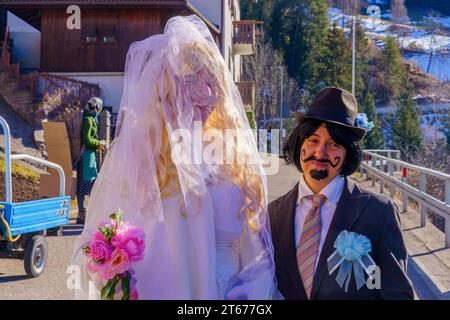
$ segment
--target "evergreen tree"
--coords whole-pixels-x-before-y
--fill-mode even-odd
[[[352,78],[351,51],[347,50],[349,49],[348,39],[345,38],[344,33],[341,29],[337,28],[336,24],[334,23],[328,34],[327,45],[326,51],[322,61],[316,61],[319,65],[320,73],[315,74],[315,76],[312,80],[317,83],[324,82],[325,85],[330,86],[334,86],[342,88],[348,91],[351,91]]]
[[[444,129],[444,133],[446,137],[447,144],[447,148],[450,152],[450,111],[448,111],[447,116],[447,121],[446,121]]]
[[[373,96],[369,91],[365,95],[364,101],[362,105],[362,112],[366,114],[369,121],[373,121],[374,126],[371,131],[368,132],[362,142],[364,148],[369,149],[379,149],[383,148],[384,144],[384,140],[380,126],[377,114],[374,100]]]
[[[383,71],[384,81],[384,98],[387,103],[391,103],[395,101],[399,96],[401,92],[402,86],[402,80],[404,79],[405,73],[404,67],[402,62],[401,53],[399,48],[395,40],[392,36],[387,36],[385,40],[385,44],[384,48],[382,52],[381,62]]]
[[[284,33],[283,26],[283,21],[285,13],[286,8],[290,6],[293,0],[279,0],[274,3],[270,17],[266,18],[265,25],[268,25],[268,34],[270,35],[271,41],[273,46],[279,50],[284,53],[286,50],[285,46],[288,41]],[[268,24],[267,23],[269,19],[270,23]]]
[[[419,113],[415,102],[412,98],[413,94],[413,89],[412,84],[408,83],[399,99],[399,108],[396,114],[394,123],[392,127],[392,134],[394,146],[400,150],[404,159],[411,159],[420,149],[422,145],[422,135],[420,125]]]
[[[316,62],[325,55],[328,31],[328,18],[327,13],[328,5],[326,0],[281,0],[275,6],[273,13],[273,19],[272,34],[274,47],[281,48],[288,68],[288,72],[291,77],[295,78],[301,89],[307,84],[314,84],[312,79],[318,75],[321,71],[322,66]]]
[[[365,96],[363,93],[366,92],[371,91],[370,85],[371,77],[371,63],[372,59],[371,54],[371,50],[368,39],[364,30],[359,21],[357,21],[356,26],[356,53],[355,57],[356,61],[355,68],[355,96],[361,105],[362,103],[363,105]]]
[[[240,11],[241,11],[240,15],[242,20],[254,20],[263,21],[266,34],[271,34],[272,17],[275,6],[280,4],[284,0],[266,0],[264,1],[258,1],[257,3],[253,3],[246,1],[240,1]]]

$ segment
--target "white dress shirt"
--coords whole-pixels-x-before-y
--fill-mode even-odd
[[[345,183],[344,176],[338,175],[324,188],[319,193],[327,197],[327,199],[321,207],[321,211],[320,212],[322,228],[319,247],[318,257],[315,264],[315,270],[316,270],[321,251],[328,231],[337,206],[338,201],[342,193]],[[302,174],[299,184],[298,196],[295,217],[295,245],[297,249],[303,228],[303,225],[307,214],[312,206],[312,201],[307,199],[302,198],[306,196],[315,194],[308,186]]]

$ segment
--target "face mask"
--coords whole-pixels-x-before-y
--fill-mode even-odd
[[[203,71],[202,71],[184,76],[181,83],[181,90],[186,102],[192,105],[194,114],[194,120],[200,120],[204,122],[212,112],[217,104],[218,96],[214,78],[210,73]]]

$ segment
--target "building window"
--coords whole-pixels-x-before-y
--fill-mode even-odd
[[[91,16],[86,17],[82,23],[82,42],[88,44],[114,44],[117,42],[117,38],[116,27],[118,22],[117,15],[113,13],[96,13]]]
[[[83,26],[82,24],[82,41],[88,43],[97,43],[98,39],[97,33],[98,35],[96,24],[94,23],[90,23],[90,21],[86,21],[85,21]]]
[[[102,25],[99,29],[99,39],[100,43],[106,43],[104,44],[111,43],[115,43],[116,41],[116,36],[115,27],[114,25],[110,25],[106,24],[108,25]]]

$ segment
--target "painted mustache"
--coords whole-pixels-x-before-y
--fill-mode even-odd
[[[334,164],[328,159],[318,159],[313,155],[306,159],[302,159],[303,162],[314,161],[320,162],[323,163],[328,163],[334,168],[336,168],[339,164],[341,159],[339,158],[341,157],[335,157],[336,163]]]

